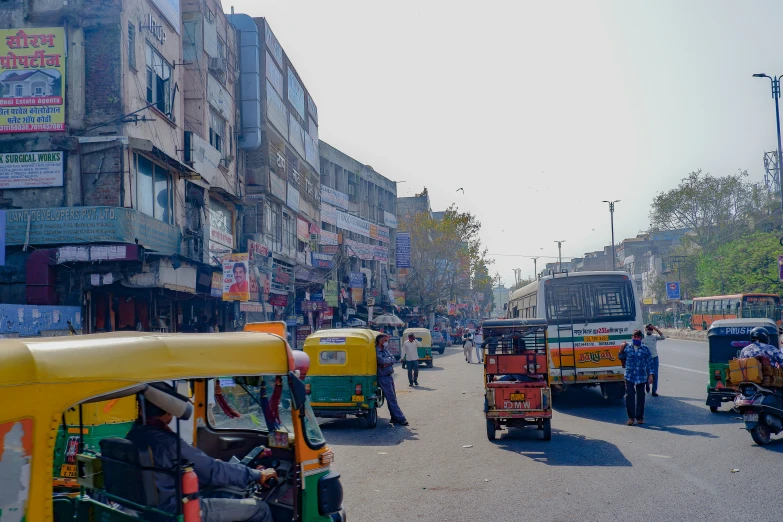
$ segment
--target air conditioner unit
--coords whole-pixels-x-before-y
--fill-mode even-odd
[[[217,57],[213,58],[209,58],[209,64],[208,66],[210,71],[214,73],[221,74],[221,75],[226,73],[227,65],[225,59],[221,57]]]

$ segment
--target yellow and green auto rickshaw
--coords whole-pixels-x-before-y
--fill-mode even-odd
[[[430,330],[423,328],[408,328],[403,333],[401,340],[401,342],[406,341],[411,333],[414,334],[415,338],[422,344],[418,349],[419,359],[419,363],[429,368],[433,368],[432,345],[432,336]],[[407,366],[405,360],[402,360],[402,366],[404,370]]]
[[[377,382],[377,365],[375,339],[381,333],[368,329],[351,328],[320,330],[307,337],[302,349],[310,358],[311,366],[305,381],[306,389],[310,399],[310,404],[316,416],[328,418],[344,418],[348,415],[364,418],[367,428],[376,428],[378,416],[377,409],[384,404],[383,394]]]
[[[106,404],[129,397],[150,402],[176,417],[172,430],[210,456],[225,461],[237,456],[246,466],[274,468],[278,479],[237,491],[238,498],[262,498],[270,508],[274,520],[328,522],[345,519],[339,475],[330,469],[334,456],[323,437],[307,401],[300,368],[308,367],[305,354],[293,352],[282,337],[266,333],[241,332],[206,334],[158,334],[142,333],[93,335],[65,338],[0,340],[0,439],[2,447],[0,514],[14,514],[17,520],[40,521],[200,521],[200,511],[188,508],[196,505],[193,490],[195,475],[187,465],[161,468],[148,461],[149,450],[120,437],[106,437],[88,444],[83,427],[91,404]],[[66,411],[75,410],[81,423],[75,457],[78,492],[59,493],[53,486],[56,437]],[[176,495],[183,499],[169,512],[157,504],[156,476],[175,476]],[[159,384],[172,381],[179,394],[164,393]]]

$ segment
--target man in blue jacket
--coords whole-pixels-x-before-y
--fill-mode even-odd
[[[626,404],[628,419],[627,424],[632,425],[636,422],[644,425],[645,391],[645,386],[653,383],[654,374],[652,356],[648,347],[642,343],[643,336],[640,329],[633,332],[631,344],[626,344],[620,349],[619,358],[625,362]]]
[[[391,417],[390,423],[407,426],[408,423],[397,402],[396,394],[393,377],[393,366],[396,359],[388,350],[386,347],[389,337],[385,334],[379,334],[376,338],[377,378],[378,384],[382,389]]]
[[[172,415],[146,400],[143,405],[146,421],[138,419],[126,437],[139,448],[149,448],[156,468],[174,468],[177,458],[177,435],[168,426],[172,419]],[[223,462],[214,458],[180,440],[181,458],[192,463],[199,482],[199,487],[212,486],[231,486],[244,489],[248,484],[261,480],[261,472],[243,465]],[[234,499],[200,498],[202,522],[233,522],[237,521],[258,522],[272,522],[271,512],[267,504],[262,501],[253,499]],[[176,477],[163,474],[156,474],[155,479],[158,492],[158,508],[172,513],[176,513]]]

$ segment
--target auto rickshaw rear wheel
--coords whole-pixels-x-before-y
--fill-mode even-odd
[[[757,423],[756,427],[750,430],[751,435],[753,439],[756,444],[761,445],[765,445],[770,442],[770,430],[766,423],[760,419]]]
[[[486,422],[487,434],[488,440],[492,441],[496,440],[496,427],[494,421],[487,419]]]
[[[552,433],[551,430],[551,420],[550,418],[546,418],[544,419],[543,420],[543,440],[547,441],[551,440]]]
[[[373,429],[376,428],[378,419],[377,406],[374,406],[366,413],[364,419],[366,423],[366,427],[369,429]]]

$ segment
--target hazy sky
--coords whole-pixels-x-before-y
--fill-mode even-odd
[[[398,196],[412,195],[427,186],[434,210],[442,210],[452,203],[477,215],[482,223],[482,240],[496,261],[492,270],[511,283],[514,268],[522,268],[523,275],[533,275],[533,261],[508,255],[557,256],[556,239],[564,240],[564,259],[610,244],[608,206],[600,200],[617,199],[615,230],[617,242],[649,228],[649,205],[655,193],[672,188],[689,172],[700,168],[719,176],[747,168],[753,180],[763,180],[763,151],[775,149],[774,105],[768,80],[750,77],[754,73],[783,74],[783,2],[710,0],[602,1],[369,1],[224,0],[224,10],[266,17],[318,107],[320,138],[393,180],[400,181]]]

